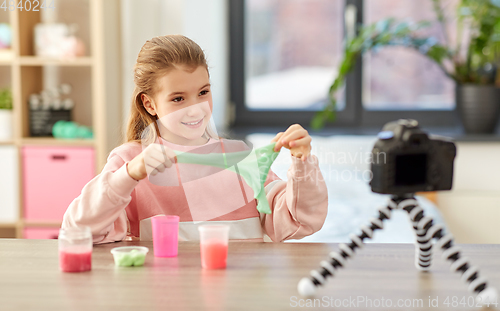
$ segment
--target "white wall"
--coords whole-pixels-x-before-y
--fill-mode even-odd
[[[213,116],[219,134],[224,131],[226,122],[226,109],[229,98],[228,93],[228,51],[227,0],[140,0],[122,0],[121,6],[122,22],[122,76],[124,114],[123,118],[126,123],[130,109],[130,101],[134,86],[132,72],[138,54],[143,44],[149,39],[155,36],[170,34],[182,34],[192,39],[199,44],[206,54],[210,72],[214,107]]]
[[[456,239],[457,243],[491,243],[496,244],[500,243],[500,228],[498,224],[500,217],[500,164],[498,160],[500,153],[500,142],[457,142],[457,155],[454,166],[453,190],[438,192],[438,206],[444,217],[449,229]]]

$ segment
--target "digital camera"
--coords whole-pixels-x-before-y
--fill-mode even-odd
[[[403,119],[387,123],[379,134],[371,154],[371,166],[372,178],[370,182],[371,190],[376,193],[397,195],[412,194],[416,192],[448,190],[452,189],[453,170],[456,153],[456,146],[449,138],[434,136],[430,136],[420,129],[416,120]]]

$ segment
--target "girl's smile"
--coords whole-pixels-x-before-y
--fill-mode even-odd
[[[201,126],[203,122],[202,123],[203,119],[203,118],[197,121],[191,122],[182,122],[182,123],[190,128],[197,128]]]

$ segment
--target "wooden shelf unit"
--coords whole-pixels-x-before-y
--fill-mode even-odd
[[[24,227],[53,228],[60,227],[60,221],[26,221],[23,217],[23,192],[21,147],[30,145],[43,146],[72,146],[93,147],[95,151],[96,175],[104,167],[108,153],[122,141],[117,130],[121,125],[121,91],[115,82],[120,80],[120,69],[121,65],[119,40],[114,39],[120,37],[120,0],[55,0],[57,22],[69,24],[76,23],[79,28],[76,35],[82,39],[86,46],[86,55],[82,57],[63,59],[53,59],[34,56],[34,26],[42,21],[42,12],[13,10],[5,12],[0,9],[0,22],[10,23],[12,31],[12,47],[10,51],[3,50],[0,54],[0,87],[11,87],[13,96],[14,136],[11,141],[0,141],[0,146],[15,146],[18,150],[19,176],[19,218],[17,222],[0,223],[0,238],[23,238]],[[42,91],[44,87],[44,71],[48,68],[56,68],[60,83],[69,83],[74,87],[70,96],[75,102],[73,113],[73,121],[93,128],[94,138],[89,140],[74,140],[56,139],[52,137],[30,137],[29,128],[29,112],[28,99],[30,94]]]

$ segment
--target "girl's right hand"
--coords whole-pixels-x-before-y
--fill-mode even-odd
[[[163,145],[154,143],[151,144],[127,164],[127,169],[129,176],[136,180],[140,180],[145,178],[150,174],[154,176],[159,172],[164,172],[165,168],[170,168],[175,160],[176,155],[174,151]]]

